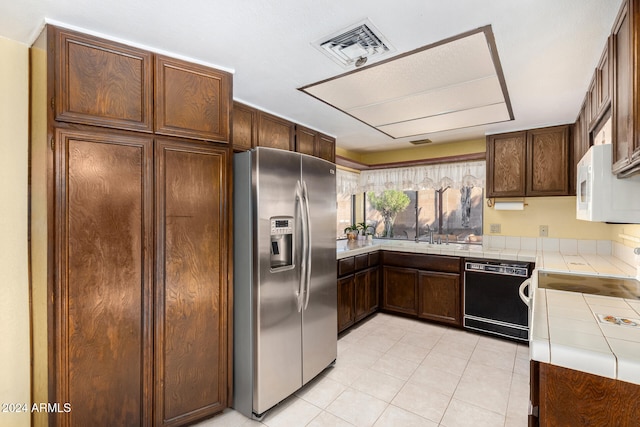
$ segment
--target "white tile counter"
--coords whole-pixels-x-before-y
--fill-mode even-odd
[[[534,360],[640,385],[640,326],[629,326],[601,321],[598,315],[635,320],[640,320],[640,301],[619,298],[545,289],[536,289],[533,301],[530,348],[530,356]]]

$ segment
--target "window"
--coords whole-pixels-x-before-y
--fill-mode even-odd
[[[476,243],[482,242],[483,204],[484,190],[480,187],[464,186],[459,189],[447,187],[436,190],[432,189],[413,191],[386,190],[378,194],[371,192],[365,193],[365,214],[366,222],[375,228],[375,237],[415,240],[417,231],[421,240],[428,240],[432,234],[434,240],[457,242]]]
[[[346,238],[346,235],[344,231],[345,228],[355,223],[354,195],[348,194],[338,194],[337,201],[337,229],[336,227],[337,234],[336,238],[339,239]]]

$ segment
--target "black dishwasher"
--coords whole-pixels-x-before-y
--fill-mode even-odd
[[[464,327],[469,329],[523,342],[528,342],[529,320],[528,308],[519,297],[519,286],[530,277],[533,263],[523,262],[476,260],[466,258],[464,277]]]

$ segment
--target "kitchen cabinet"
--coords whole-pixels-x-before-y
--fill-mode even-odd
[[[461,267],[461,259],[457,257],[403,253],[399,252],[384,251],[382,262],[382,309],[386,311],[408,315],[458,326],[462,326],[462,290],[460,277]]]
[[[623,427],[636,426],[640,415],[640,386],[541,362],[531,361],[531,375],[530,379],[531,393],[530,398],[535,413],[530,416],[529,425],[545,427],[565,425],[589,425],[598,426],[613,425]]]
[[[610,100],[610,79],[611,75],[610,71],[609,50],[609,41],[607,41],[589,87],[588,95],[589,105],[589,129],[593,129],[598,123],[609,106]]]
[[[374,252],[345,258],[338,260],[338,279],[337,283],[338,289],[338,332],[341,332],[375,312],[379,306],[379,276],[378,272],[379,252]]]
[[[294,151],[295,129],[295,124],[284,119],[267,113],[262,111],[258,110],[258,118],[257,122],[258,128],[256,146],[276,148],[285,150]]]
[[[257,110],[253,108],[240,103],[236,101],[233,102],[232,139],[233,149],[237,151],[246,151],[255,147],[257,139]]]
[[[513,197],[569,195],[569,125],[558,126],[504,134],[491,135],[487,137],[487,197]]]
[[[152,106],[153,88],[153,65],[152,54],[143,50],[69,30],[48,26],[50,33],[48,40],[55,48],[50,58],[52,62],[55,88],[50,98],[51,106],[54,110],[54,118],[58,121],[148,132],[153,131],[153,110]]]
[[[461,325],[462,316],[460,275],[452,273],[420,272],[418,276],[418,317],[421,318],[456,325]]]
[[[296,151],[299,152],[315,156],[335,163],[335,138],[329,136],[305,127],[296,124]]]
[[[230,216],[229,196],[231,154],[229,144],[204,141],[199,136],[180,138],[161,134],[118,117],[110,124],[100,107],[105,98],[85,99],[81,115],[78,108],[60,117],[50,108],[53,90],[59,86],[60,73],[50,66],[61,56],[59,43],[62,31],[49,25],[31,49],[31,203],[30,222],[32,226],[31,296],[33,303],[33,401],[72,403],[72,413],[34,414],[35,424],[80,426],[101,425],[177,426],[193,423],[226,409],[231,391],[231,346],[229,322]],[[125,105],[129,97],[101,79],[110,78],[110,67],[81,66],[93,88],[108,87],[109,105]],[[79,63],[92,64],[104,53],[80,50],[72,54]],[[89,38],[111,55],[109,41]],[[133,87],[138,83],[126,80],[117,83]],[[161,64],[173,63],[164,57]],[[191,131],[188,125],[178,132]],[[174,123],[168,115],[164,123]],[[219,96],[230,99],[230,92]]]
[[[588,150],[590,146],[590,134],[588,131],[588,103],[586,98],[583,103],[579,114],[574,125],[574,131],[572,137],[572,142],[571,159],[572,157],[569,184],[570,182],[570,195],[576,195],[577,164]]]
[[[154,117],[156,134],[167,135],[221,142],[229,142],[230,136],[231,80],[231,74],[205,66],[163,56],[155,55]]]
[[[620,177],[625,177],[640,173],[640,119],[638,115],[638,100],[640,89],[637,67],[640,45],[635,42],[640,31],[640,17],[637,13],[640,9],[640,0],[625,0],[616,19],[611,36],[611,55],[613,75],[612,108],[612,133],[613,155],[612,171]]]

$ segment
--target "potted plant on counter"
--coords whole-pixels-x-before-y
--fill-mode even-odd
[[[347,235],[347,239],[350,241],[357,240],[358,235],[358,231],[359,229],[357,224],[351,224],[353,225],[346,227],[343,232]]]
[[[357,224],[357,227],[359,231],[360,235],[362,239],[370,240],[372,239],[373,233],[367,230],[372,229],[373,231],[373,226],[369,225],[366,224],[366,222],[362,222]]]

